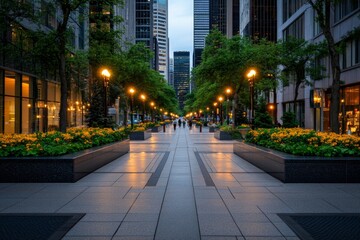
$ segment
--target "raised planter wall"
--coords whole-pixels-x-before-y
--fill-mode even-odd
[[[157,127],[153,127],[151,130],[151,132],[161,132],[162,128],[161,126]]]
[[[143,131],[139,132],[131,132],[130,135],[130,140],[145,140],[151,137],[151,132],[149,131]]]
[[[2,158],[0,161],[0,182],[75,182],[90,173],[129,152],[129,140],[113,143],[89,149],[75,153],[54,157],[17,157]]]
[[[214,137],[219,140],[233,140],[232,136],[227,132],[223,131],[217,131],[214,133]]]
[[[360,183],[360,158],[352,157],[335,157],[331,158],[329,157],[297,156],[276,151],[250,144],[249,144],[238,141],[233,144],[233,150],[235,154],[273,176],[278,179],[286,183]]]

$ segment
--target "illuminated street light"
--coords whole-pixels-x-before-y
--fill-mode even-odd
[[[133,96],[135,92],[135,89],[131,87],[129,90],[130,95],[131,97],[130,106],[130,110],[131,116],[130,114],[131,120],[131,129],[133,129],[134,122],[133,115]]]
[[[251,69],[248,73],[247,75],[250,87],[250,112],[249,119],[252,126],[253,129],[254,119],[254,87],[255,77],[257,73],[254,69]]]

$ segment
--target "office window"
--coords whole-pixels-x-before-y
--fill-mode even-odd
[[[334,22],[337,22],[341,20],[348,15],[356,10],[360,7],[360,0],[345,0],[341,1],[338,1],[340,2],[336,4],[334,8]]]

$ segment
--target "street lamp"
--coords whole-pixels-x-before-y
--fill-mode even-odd
[[[220,124],[222,125],[223,124],[223,120],[222,107],[222,101],[224,100],[222,96],[220,96],[219,95],[218,100],[220,104]]]
[[[107,69],[103,69],[101,73],[102,77],[103,75],[104,83],[104,118],[107,118],[107,89],[109,82],[111,74],[110,73]]]
[[[213,103],[214,109],[213,120],[214,124],[217,120],[217,107],[218,103],[216,102]]]
[[[226,111],[226,115],[227,125],[231,124],[230,123],[229,112],[229,96],[231,93],[231,89],[229,88],[227,88],[225,92],[226,92],[227,100]]]
[[[155,105],[155,103],[154,102],[150,102],[151,117],[151,121],[154,122],[153,113],[153,109]]]
[[[143,117],[142,122],[145,122],[145,104],[146,96],[143,94],[142,93],[140,97],[143,102]]]
[[[131,116],[130,114],[131,120],[131,129],[133,129],[134,122],[133,119],[133,94],[135,93],[135,89],[131,87],[129,90],[130,96],[131,96],[130,107],[130,112]]]
[[[249,119],[252,126],[253,129],[254,119],[254,85],[255,77],[257,73],[254,69],[251,69],[248,73],[247,75],[250,87],[250,114]]]

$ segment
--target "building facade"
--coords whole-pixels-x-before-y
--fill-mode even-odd
[[[360,1],[344,0],[334,6],[331,16],[332,33],[337,44],[342,44],[345,46],[343,51],[340,55],[341,75],[341,79],[343,83],[341,87],[341,97],[339,121],[341,122],[343,132],[348,131],[359,134],[359,129],[360,116],[359,112],[360,106],[360,41],[359,37],[346,37],[348,33],[355,28],[360,27],[360,22],[358,18],[360,11]],[[323,78],[315,81],[310,79],[312,82],[312,86],[301,86],[299,94],[299,100],[295,103],[293,102],[294,90],[294,85],[285,86],[281,86],[278,90],[277,100],[278,104],[278,116],[280,117],[295,104],[297,105],[297,116],[300,126],[307,128],[323,131],[328,131],[330,126],[330,101],[332,80],[331,71],[331,64],[329,58],[318,59],[318,64],[324,67]],[[316,16],[312,8],[304,0],[298,1],[282,0],[278,2],[278,39],[286,39],[289,35],[316,43],[325,39],[315,19]]]
[[[168,67],[169,63],[168,61],[169,57],[168,38],[168,0],[154,0],[153,10],[153,16],[154,24],[153,22],[154,30],[154,37],[156,37],[158,45],[158,63],[159,67],[158,71],[168,82],[168,71],[169,73]]]
[[[0,133],[31,133],[37,131],[47,131],[59,127],[60,93],[60,84],[57,72],[51,70],[43,63],[35,62],[31,56],[30,51],[32,44],[31,38],[26,38],[28,32],[37,30],[37,25],[26,19],[5,24],[1,23],[0,72]],[[70,19],[69,26],[72,30],[70,45],[75,49],[79,50],[88,48],[88,32],[89,24],[85,17],[89,9],[86,7],[72,14]],[[84,103],[79,88],[72,86],[78,85],[74,84],[69,87],[68,112],[68,126],[75,126],[82,125],[84,116],[83,107]],[[26,1],[33,12],[42,11],[42,22],[41,29],[48,31],[54,30],[57,26],[57,20],[61,16],[60,11],[45,1]],[[84,79],[72,79],[72,83],[77,80],[84,81]]]
[[[184,103],[186,95],[190,92],[190,82],[189,84],[190,76],[190,52],[186,51],[176,51],[178,52],[174,52],[174,87],[179,104],[181,110],[182,109],[184,108]]]
[[[244,0],[240,2],[240,18],[241,18],[239,30],[241,36],[248,36],[255,40],[265,38],[270,41],[277,41],[277,0]]]
[[[200,64],[201,60],[201,55],[203,50],[205,46],[205,39],[206,37],[209,33],[209,0],[194,0],[194,37],[193,66],[195,67]]]

